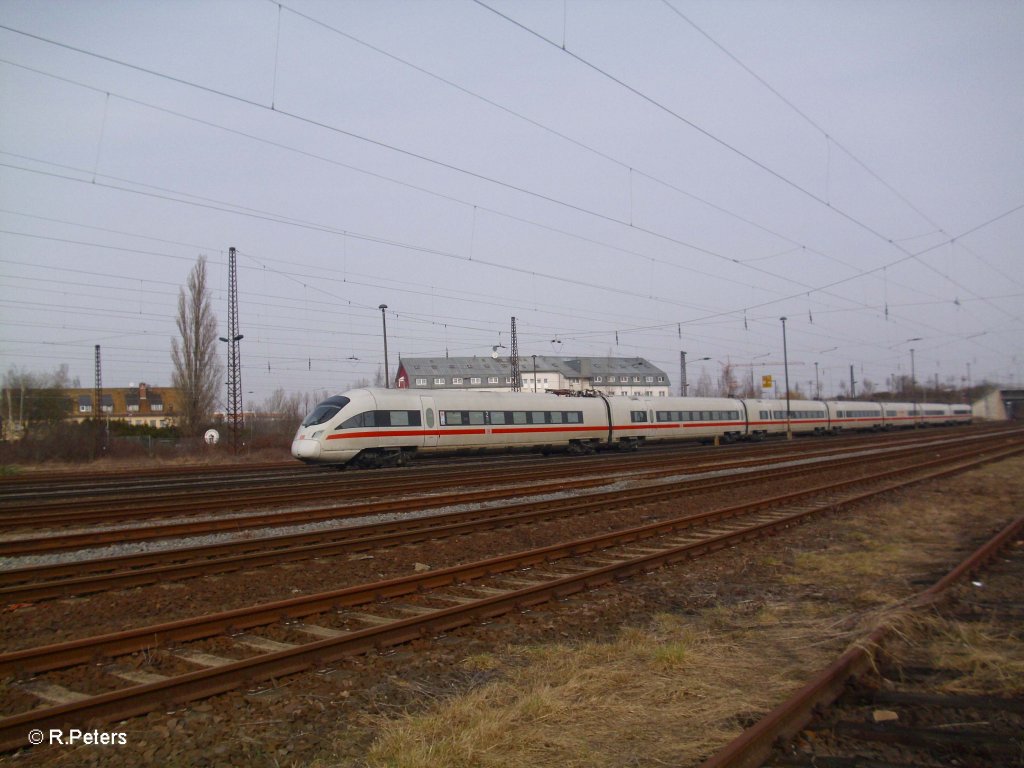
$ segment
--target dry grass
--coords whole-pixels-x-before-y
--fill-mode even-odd
[[[781,691],[792,690],[802,679],[799,661],[763,642],[724,643],[717,632],[695,630],[676,617],[659,615],[653,627],[623,630],[615,642],[508,650],[517,663],[507,665],[508,677],[446,702],[427,713],[384,722],[379,739],[366,759],[369,765],[401,768],[531,766],[584,767],[673,764],[683,755],[705,755],[740,731],[744,722],[769,710]],[[749,684],[752,679],[764,680],[753,690]]]
[[[782,572],[775,594],[788,593],[785,598],[711,607],[695,617],[656,616],[648,627],[624,627],[615,642],[509,648],[504,653],[467,659],[467,669],[504,675],[463,695],[436,702],[427,710],[395,718],[373,717],[365,724],[379,734],[365,761],[370,767],[425,768],[440,765],[465,768],[651,766],[695,763],[714,752],[806,680],[809,671],[821,668],[878,623],[888,624],[896,636],[921,643],[926,626],[920,617],[900,609],[900,602],[919,589],[909,583],[958,560],[953,554],[967,516],[993,515],[967,494],[954,494],[941,504],[924,500],[876,505],[875,511],[843,514],[843,543],[827,542],[817,551],[792,554],[765,563]],[[1024,649],[1005,650],[1006,639],[987,635],[984,628],[948,627],[945,642],[928,650],[964,670],[962,690],[1021,690]],[[970,479],[987,487],[999,482],[1014,487],[1017,501],[1024,495],[1022,459],[978,470]]]
[[[914,630],[908,634],[906,645],[894,652],[897,662],[924,665],[957,673],[956,677],[939,685],[941,690],[948,693],[1018,697],[1024,695],[1024,638],[1021,631],[1012,631],[984,622],[957,622],[938,615],[918,617]]]

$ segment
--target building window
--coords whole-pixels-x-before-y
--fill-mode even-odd
[[[648,383],[653,383],[654,381],[654,377],[649,375],[645,377],[645,382]]]
[[[427,386],[427,382],[428,383],[426,378],[416,378],[415,382],[416,386]]]
[[[513,381],[512,377],[506,377],[506,384],[512,384],[513,382]]]
[[[620,383],[628,383],[630,377],[626,376],[621,376],[620,379]],[[625,394],[625,393],[626,392],[622,393]]]
[[[594,380],[596,384],[597,383],[603,383],[603,377],[601,376],[596,376]]]
[[[479,377],[472,377],[470,381],[471,385],[480,385],[481,383],[481,378]]]
[[[658,383],[663,383],[664,381],[664,377],[662,376],[658,376],[657,379]]]
[[[489,377],[488,378],[488,384],[498,384],[499,382],[499,377],[495,376],[491,376]]]
[[[445,378],[443,377],[436,377],[434,380],[434,384],[437,385],[444,385],[445,383]]]
[[[156,412],[163,412],[163,403],[151,403],[151,411]],[[155,427],[155,421],[154,424]]]
[[[130,412],[138,412],[139,410],[139,405],[137,404],[129,404],[127,407],[127,411]]]
[[[640,376],[634,376],[633,378],[633,382],[635,383],[639,383],[642,381],[641,380]]]
[[[79,413],[92,413],[92,405],[79,405]]]
[[[455,385],[461,386],[463,383],[463,379],[460,377],[453,377],[452,380],[452,384]]]

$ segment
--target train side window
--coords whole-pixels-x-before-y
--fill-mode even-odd
[[[363,418],[364,414],[357,414],[342,422],[339,428],[342,429],[351,429],[363,427]]]
[[[455,425],[461,425],[464,423],[462,411],[441,411],[441,423],[448,426]]]
[[[542,424],[546,423],[546,412],[536,411],[534,412],[530,412],[530,423],[535,424]]]
[[[666,422],[671,420],[671,412],[659,411],[655,413],[657,422]]]
[[[421,426],[421,420],[419,411],[399,411],[396,410],[387,412],[379,412],[388,416],[390,426]],[[378,427],[383,424],[378,423]]]
[[[562,423],[563,419],[563,415],[562,412],[550,412],[550,423]]]
[[[643,411],[631,411],[631,421],[634,423],[641,423],[647,421],[647,414]]]
[[[491,424],[506,424],[506,412],[496,411],[491,411],[490,414],[490,420]]]
[[[582,412],[567,412],[564,414],[566,423],[582,423]]]
[[[480,411],[471,411],[467,413],[468,417],[468,423],[471,425],[482,425],[485,423],[484,412]]]
[[[516,411],[518,412],[512,412],[513,420],[513,424],[527,424],[527,412]]]

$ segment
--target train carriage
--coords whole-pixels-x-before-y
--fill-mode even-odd
[[[403,463],[421,449],[451,451],[519,447],[574,446],[583,451],[608,440],[610,432],[608,410],[604,401],[598,398],[561,397],[551,394],[517,394],[513,400],[505,393],[455,391],[435,391],[428,395],[401,390],[360,389],[324,400],[302,423],[292,443],[292,454],[303,461],[378,466]]]
[[[845,401],[826,401],[825,405],[828,413],[828,429],[834,434],[846,430],[878,430],[884,427],[884,417],[882,404],[873,402]]]
[[[622,440],[636,439],[651,440],[676,439],[696,439],[710,442],[716,437],[729,442],[739,439],[747,434],[747,419],[743,400],[729,398],[661,398],[644,400],[632,397],[627,402],[619,402],[619,398],[612,399],[611,403],[615,434]]]
[[[772,434],[785,434],[788,428],[793,434],[810,433],[824,433],[828,428],[828,415],[825,405],[820,401],[789,400],[789,416],[787,420],[787,400],[744,400],[748,413],[750,435],[757,440]]]

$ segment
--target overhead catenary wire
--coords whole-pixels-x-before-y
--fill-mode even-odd
[[[828,314],[828,310],[824,310],[818,309],[816,304],[815,311],[815,315],[823,314]],[[865,301],[862,305],[863,309],[867,311],[871,311],[871,306]],[[623,323],[614,320],[614,325],[620,328],[625,327]],[[279,48],[275,47],[275,63],[276,65],[277,57],[279,52]],[[276,40],[276,46],[280,46],[282,42],[279,36]],[[281,12],[278,8],[278,23],[280,26],[280,16]],[[848,301],[848,297],[844,297],[844,302]],[[471,252],[470,256],[476,255]],[[276,92],[276,82],[275,84],[275,94]],[[275,78],[276,76],[276,68],[275,70]],[[379,283],[384,281],[376,281]],[[346,236],[342,235],[343,239]],[[347,242],[347,237],[344,241]],[[272,105],[273,105],[273,100],[271,101]],[[608,331],[604,331],[605,333]]]

